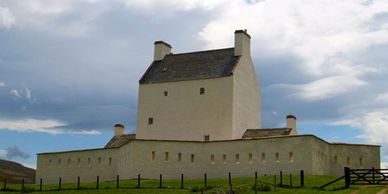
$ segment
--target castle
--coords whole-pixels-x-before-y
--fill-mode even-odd
[[[187,178],[201,178],[205,172],[209,178],[225,177],[230,171],[235,177],[252,176],[252,172],[256,171],[260,174],[275,174],[279,172],[294,173],[304,170],[306,174],[321,175],[342,175],[343,167],[360,168],[380,167],[380,146],[376,145],[337,143],[330,143],[313,135],[297,135],[296,117],[292,115],[286,116],[286,127],[261,129],[261,109],[260,88],[255,72],[250,50],[250,36],[246,30],[237,30],[234,34],[234,47],[230,48],[175,54],[171,53],[171,46],[161,40],[154,43],[154,60],[139,81],[139,92],[136,134],[124,134],[124,125],[116,124],[114,130],[115,135],[103,148],[37,154],[37,165],[36,180],[42,179],[46,182],[57,182],[60,176],[64,182],[76,182],[78,176],[84,181],[95,181],[97,175],[102,180],[115,180],[117,175],[124,179],[135,178],[139,173],[144,178],[158,178],[160,174],[169,179],[178,179],[182,173]]]

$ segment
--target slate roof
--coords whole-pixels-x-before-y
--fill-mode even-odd
[[[117,137],[116,136],[112,137],[112,139],[106,144],[104,148],[116,148],[120,147],[130,141],[136,138],[136,134],[125,134]]]
[[[252,138],[263,137],[280,136],[285,136],[290,134],[291,130],[291,128],[267,128],[263,129],[247,129],[244,133],[242,137],[243,138]]]
[[[152,63],[139,81],[140,84],[144,84],[179,81],[192,80],[215,78],[223,77],[232,75],[236,65],[237,65],[239,58],[238,56],[234,56],[234,48],[225,48],[227,49],[222,49],[176,54],[168,54],[161,60],[152,62]]]

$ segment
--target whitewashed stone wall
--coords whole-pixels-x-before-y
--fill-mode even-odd
[[[330,144],[312,135],[298,135],[285,137],[207,142],[191,141],[143,140],[134,140],[120,148],[114,149],[103,149],[40,154],[38,156],[37,180],[43,178],[44,182],[58,182],[58,178],[62,177],[64,182],[76,182],[78,175],[82,181],[95,181],[98,174],[101,180],[115,180],[118,173],[121,178],[136,178],[139,173],[144,178],[158,178],[160,174],[169,179],[179,179],[181,172],[188,178],[202,178],[205,172],[209,178],[226,178],[229,171],[235,177],[241,177],[252,176],[256,170],[260,175],[267,174],[277,174],[281,170],[285,173],[298,173],[304,169],[305,174],[324,175],[343,175],[343,167],[360,168],[380,167],[380,147],[368,145],[340,144]],[[77,165],[77,159],[81,157],[81,164]],[[71,160],[70,165],[66,164],[69,157]],[[337,156],[337,162],[334,161],[334,156]],[[89,165],[88,158],[92,158]],[[109,158],[113,159],[109,165]],[[348,165],[347,157],[351,161]],[[98,157],[102,158],[100,163]]]

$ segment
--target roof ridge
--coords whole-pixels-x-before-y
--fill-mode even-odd
[[[216,51],[225,50],[234,49],[234,47],[230,47],[226,48],[216,49],[204,50],[200,51],[196,51],[181,53],[171,53],[166,56],[169,56],[182,55],[189,54],[193,54],[207,52],[212,52]]]
[[[288,127],[280,127],[278,128],[265,128],[251,129],[245,129],[248,130],[260,130],[273,129],[292,129]]]

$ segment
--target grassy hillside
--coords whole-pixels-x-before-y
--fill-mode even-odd
[[[0,180],[2,183],[5,178],[9,183],[21,183],[22,179],[24,179],[26,183],[34,183],[35,181],[35,170],[30,168],[28,168],[18,163],[11,161],[5,160],[1,160],[0,158]]]
[[[43,185],[44,192],[38,192],[39,188],[39,185],[28,184],[24,187],[27,192],[53,194],[67,193],[82,194],[92,193],[99,194],[111,193],[124,194],[133,194],[137,193],[142,194],[160,193],[165,194],[176,194],[201,193],[201,190],[206,190],[206,193],[213,194],[211,193],[218,194],[228,193],[229,190],[228,179],[209,179],[207,182],[207,188],[203,188],[203,180],[184,180],[184,189],[180,189],[180,180],[164,180],[161,190],[159,187],[159,180],[141,180],[141,189],[136,188],[137,184],[137,180],[126,180],[120,181],[120,188],[116,190],[116,182],[100,182],[98,191],[96,188],[96,183],[81,183],[81,190],[76,190],[78,184],[63,184],[60,191],[58,191],[58,184]],[[293,188],[290,188],[290,181],[288,176],[284,178],[283,182],[284,186],[282,187],[277,186],[276,191],[274,191],[273,176],[266,176],[264,177],[259,177],[259,187],[267,191],[259,191],[259,193],[299,193],[303,194],[318,193],[348,194],[359,189],[359,194],[372,193],[376,193],[384,188],[383,186],[362,187],[358,186],[352,186],[348,189],[343,189],[344,182],[340,181],[328,187],[324,190],[316,189],[320,186],[336,178],[337,177],[325,176],[305,176],[305,187],[300,188],[299,176],[295,176],[293,179]],[[233,189],[235,193],[248,194],[253,194],[254,178],[236,178],[232,180]],[[20,193],[21,186],[13,184],[14,185],[8,185],[9,190],[2,193]],[[1,183],[0,184],[0,189],[3,189]]]

